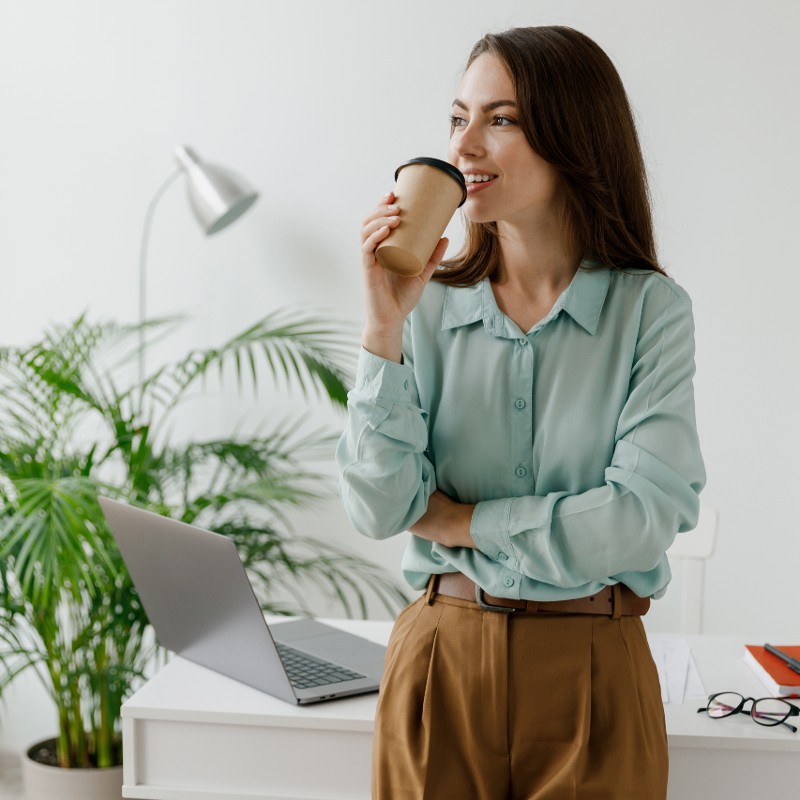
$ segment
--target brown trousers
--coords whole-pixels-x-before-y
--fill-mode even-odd
[[[474,602],[428,593],[400,612],[389,643],[377,712],[373,758],[373,800],[665,800],[669,757],[658,677],[639,616],[612,617],[576,614],[508,614],[483,611]]]

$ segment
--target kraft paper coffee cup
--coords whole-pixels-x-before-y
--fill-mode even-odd
[[[433,158],[420,157],[409,160],[400,166],[395,173],[395,190],[396,202],[400,210],[400,222],[376,249],[376,259],[384,268],[405,276],[417,276],[423,271],[455,211],[467,199],[466,184],[463,174],[455,167],[447,162]]]

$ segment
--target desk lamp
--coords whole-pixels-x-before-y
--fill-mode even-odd
[[[156,191],[147,208],[140,252],[139,273],[139,383],[140,388],[144,380],[144,325],[146,318],[146,264],[148,244],[152,220],[157,203],[168,187],[182,174],[186,174],[188,198],[196,219],[206,234],[211,235],[228,226],[252,206],[259,194],[243,179],[227,168],[203,162],[193,150],[186,146],[178,146],[175,151],[175,157],[179,165]]]

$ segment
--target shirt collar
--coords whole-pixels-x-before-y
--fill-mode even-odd
[[[610,270],[606,268],[597,268],[593,262],[584,260],[574,278],[556,302],[550,314],[536,326],[545,324],[563,310],[591,335],[595,334],[610,283]],[[511,323],[497,306],[488,277],[477,284],[467,287],[447,286],[442,313],[442,331],[483,321],[488,333],[501,337]]]
[[[610,285],[611,270],[607,268],[599,268],[587,260],[584,261],[570,284],[565,291],[563,309],[582,327],[591,335],[595,334],[598,326],[599,320]]]

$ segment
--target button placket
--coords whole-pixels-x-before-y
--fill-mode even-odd
[[[511,405],[511,439],[509,456],[510,480],[511,493],[515,496],[530,494],[532,490],[533,428],[532,408],[533,398],[533,374],[535,355],[535,349],[526,337],[516,339],[514,346],[513,366],[509,378],[509,401]]]

